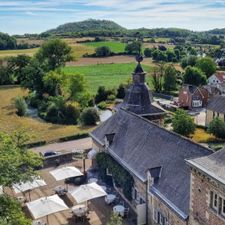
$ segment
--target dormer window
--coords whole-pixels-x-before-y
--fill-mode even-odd
[[[111,133],[113,134],[106,134],[104,139],[105,143],[105,147],[107,148],[112,144],[115,134],[116,133]]]

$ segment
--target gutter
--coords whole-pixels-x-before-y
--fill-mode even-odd
[[[169,200],[159,191],[154,187],[151,187],[150,191],[149,192],[160,198],[162,200],[171,208],[184,220],[187,220],[188,219],[188,215],[182,211]]]
[[[208,175],[213,179],[218,181],[222,184],[225,185],[225,180],[220,178],[221,177],[218,177],[215,173],[211,172],[202,166],[190,160],[185,160],[187,163],[188,164],[191,166],[193,166],[198,169],[199,169],[204,173],[207,175]]]

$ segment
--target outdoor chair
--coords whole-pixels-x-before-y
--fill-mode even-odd
[[[129,210],[129,208],[125,208],[124,213],[124,217],[128,217],[129,213],[130,208]]]

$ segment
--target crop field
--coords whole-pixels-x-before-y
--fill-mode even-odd
[[[48,142],[63,137],[78,134],[90,132],[93,127],[84,127],[76,126],[58,125],[50,123],[45,122],[40,119],[27,117],[20,117],[14,112],[16,111],[14,106],[13,101],[17,96],[23,96],[27,94],[26,91],[18,87],[9,87],[0,87],[0,131],[11,133],[19,129],[23,129],[28,132],[32,142],[42,141],[44,140]]]
[[[30,55],[31,56],[35,54],[37,52],[38,48],[34,48],[30,49],[26,49],[10,50],[0,50],[0,58],[2,58],[12,56],[16,56],[22,54]]]
[[[112,52],[118,53],[120,52],[124,52],[126,44],[121,42],[111,41],[106,41],[102,42],[89,42],[83,43],[83,45],[90,46],[94,48],[105,46],[109,47],[110,48]]]
[[[89,90],[91,94],[95,94],[99,86],[104,86],[107,88],[116,88],[118,87],[120,83],[126,83],[130,78],[131,80],[131,73],[133,72],[136,65],[135,63],[120,63],[116,64],[102,64],[83,66],[70,66],[66,67],[63,69],[64,73],[69,74],[80,74],[84,75],[85,78],[88,83]],[[147,81],[150,87],[152,86],[152,80],[150,75],[153,69],[154,68],[146,65],[143,65],[143,69],[147,72]]]

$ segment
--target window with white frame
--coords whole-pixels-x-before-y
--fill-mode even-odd
[[[225,217],[225,197],[223,197],[217,193],[212,191],[210,193],[210,205],[212,209],[216,211],[216,212],[224,217]]]
[[[171,225],[169,222],[168,218],[165,217],[159,210],[155,209],[153,211],[153,220],[159,225]]]

